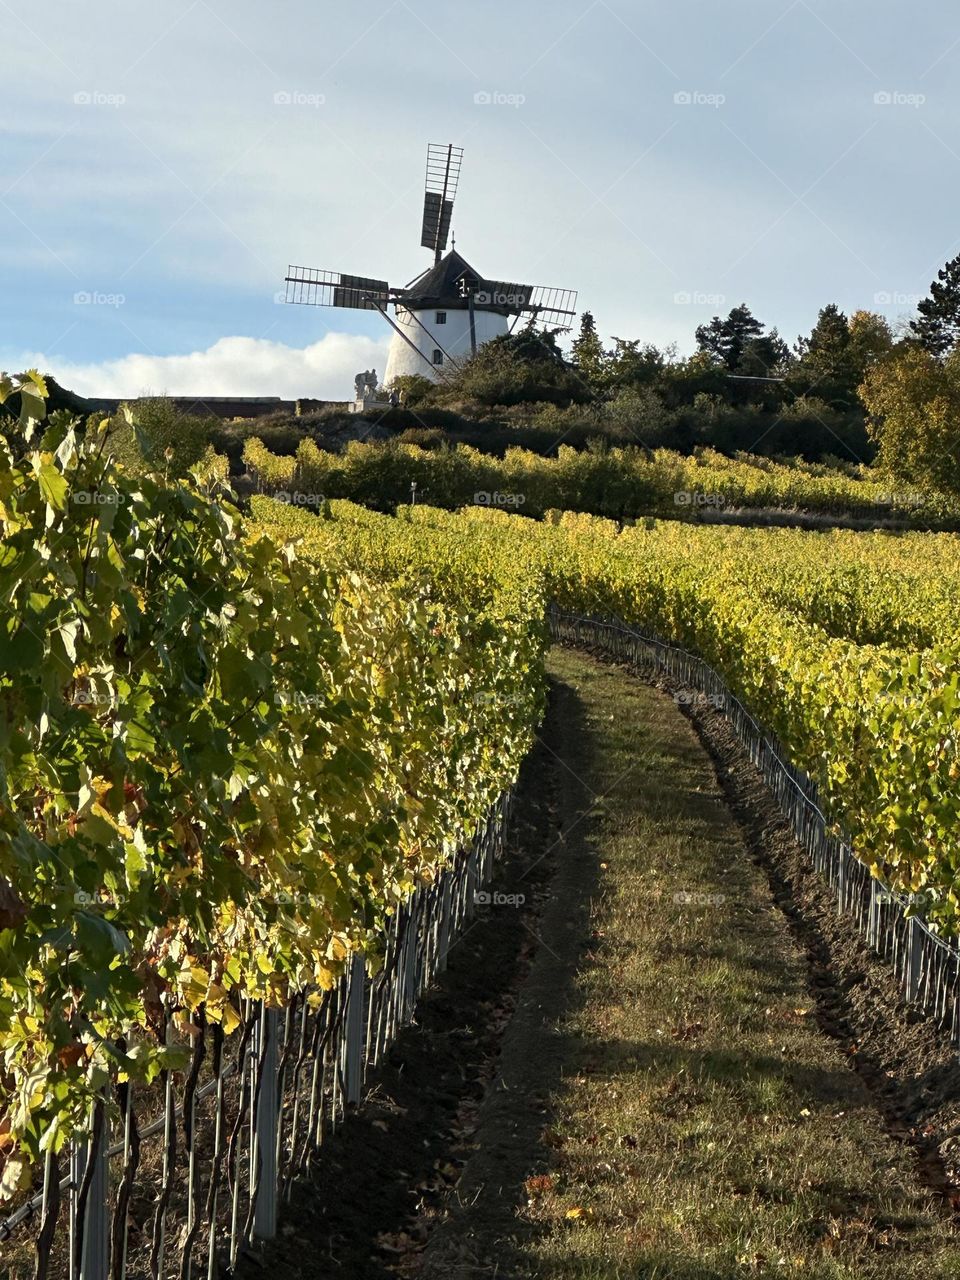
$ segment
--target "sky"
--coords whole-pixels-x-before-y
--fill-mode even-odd
[[[356,371],[384,366],[390,330],[377,314],[282,304],[283,278],[291,262],[406,283],[431,263],[419,240],[426,144],[452,142],[466,149],[454,220],[457,248],[483,276],[579,290],[579,308],[593,311],[601,334],[693,350],[695,326],[743,302],[791,342],[811,328],[824,304],[880,311],[894,323],[910,313],[941,265],[960,250],[960,7],[941,0],[906,7],[901,0],[485,0],[350,0],[0,0],[4,68],[0,95],[0,369],[38,366],[83,395],[185,394],[349,397]]]

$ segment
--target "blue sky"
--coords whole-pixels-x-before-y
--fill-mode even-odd
[[[260,0],[0,0],[4,58],[0,197],[0,368],[36,363],[88,394],[159,392],[347,396],[355,370],[383,364],[389,331],[377,316],[276,303],[288,262],[378,276],[402,285],[430,262],[418,243],[426,143],[454,141],[466,151],[454,223],[459,250],[486,276],[575,288],[604,333],[692,349],[695,325],[742,301],[792,341],[828,302],[883,311],[893,322],[909,313],[942,262],[960,251],[960,9],[938,0],[908,9],[900,0],[670,0],[485,0],[478,4],[416,0]]]

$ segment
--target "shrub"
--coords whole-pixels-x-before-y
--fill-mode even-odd
[[[108,433],[108,448],[111,453],[127,470],[138,473],[146,469],[157,469],[175,476],[183,475],[203,457],[209,446],[209,419],[183,414],[169,399],[156,398],[138,402],[132,412],[124,405],[110,422]]]

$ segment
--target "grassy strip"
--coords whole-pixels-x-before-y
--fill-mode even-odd
[[[602,801],[597,831],[602,880],[594,911],[595,944],[558,1031],[566,1075],[550,1099],[549,1161],[526,1182],[524,1265],[539,1280],[608,1280],[642,1276],[718,1280],[747,1276],[858,1277],[953,1277],[960,1273],[958,1235],[937,1198],[919,1185],[911,1153],[888,1137],[860,1080],[848,1069],[836,1045],[818,1029],[803,963],[723,800],[709,759],[670,699],[623,674],[570,653],[553,652],[551,672],[578,692],[595,746],[586,784]]]

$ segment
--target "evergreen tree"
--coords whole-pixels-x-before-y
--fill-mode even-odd
[[[804,367],[814,378],[836,383],[849,382],[850,333],[847,318],[835,303],[831,303],[820,310],[817,321],[806,344],[802,360]]]
[[[732,309],[725,319],[715,316],[708,325],[700,325],[695,332],[698,349],[726,367],[729,372],[735,372],[739,369],[747,344],[763,335],[764,325],[754,317],[746,303]]]
[[[791,357],[789,349],[775,328],[768,333],[751,339],[745,344],[737,369],[740,375],[758,377],[778,377]]]
[[[937,279],[931,284],[929,297],[921,301],[917,306],[918,317],[911,322],[910,328],[922,347],[938,359],[942,359],[947,352],[955,346],[960,338],[960,254],[944,266],[938,273]]]
[[[572,362],[579,375],[594,388],[599,388],[603,381],[606,354],[596,328],[596,324],[592,312],[586,311],[582,315],[579,335],[572,344]]]

